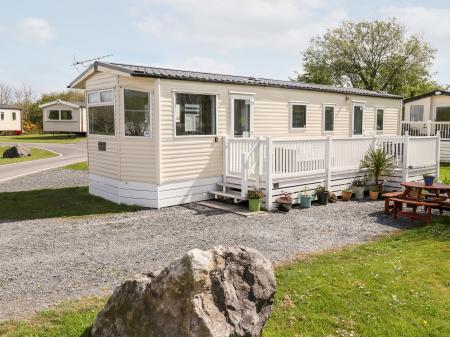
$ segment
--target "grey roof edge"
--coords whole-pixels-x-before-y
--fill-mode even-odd
[[[299,90],[326,92],[332,93],[395,99],[402,100],[401,96],[380,92],[371,91],[363,89],[351,88],[309,83],[261,78],[256,78],[249,76],[242,76],[203,72],[181,70],[166,68],[135,65],[111,62],[111,63],[96,61],[73,81],[69,86],[78,81],[93,67],[96,69],[100,66],[114,70],[124,72],[132,76],[139,77],[145,77],[202,82],[219,83],[224,83],[240,85],[281,88]]]
[[[7,109],[14,110],[22,110],[21,108],[15,105],[5,104],[0,104],[0,108],[2,109],[9,110]]]
[[[409,99],[404,99],[404,103],[408,103],[411,102],[428,97],[435,96],[439,96],[435,94],[437,93],[435,92],[441,92],[440,96],[450,96],[450,91],[442,89],[437,89],[423,94],[408,98]]]

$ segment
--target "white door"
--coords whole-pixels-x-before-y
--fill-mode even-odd
[[[352,135],[359,136],[363,134],[363,114],[364,106],[359,104],[353,106],[353,110],[352,127],[353,131]]]
[[[233,137],[240,138],[247,138],[251,137],[252,124],[252,117],[253,97],[248,97],[236,96],[231,98],[231,113],[232,133]]]

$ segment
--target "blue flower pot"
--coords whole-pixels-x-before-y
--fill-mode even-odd
[[[430,186],[434,184],[433,183],[435,178],[434,176],[424,176],[423,179],[424,179],[424,183],[426,186]]]

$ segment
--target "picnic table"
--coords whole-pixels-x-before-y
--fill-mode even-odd
[[[450,194],[450,185],[436,183],[432,185],[426,185],[422,182],[404,182],[400,184],[406,188],[403,192],[393,192],[384,194],[385,200],[385,213],[389,215],[391,208],[395,219],[399,216],[407,217],[413,220],[418,220],[431,221],[432,219],[431,209],[439,209],[441,214],[444,209],[450,209],[450,203],[446,201]],[[405,205],[412,208],[412,212],[407,212],[403,210],[403,205]],[[424,207],[425,212],[422,214],[417,213],[417,207]],[[429,192],[426,199],[422,198],[424,189]],[[442,193],[447,193],[443,197]],[[391,201],[394,204],[391,206]]]

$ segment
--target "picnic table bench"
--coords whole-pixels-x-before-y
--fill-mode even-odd
[[[393,212],[394,216],[394,219],[396,219],[400,216],[409,218],[412,220],[422,220],[426,222],[430,222],[432,220],[432,216],[431,212],[433,208],[439,208],[440,204],[436,202],[421,201],[417,200],[402,198],[389,198],[394,204]],[[411,212],[403,211],[403,204],[406,204],[413,207]],[[425,212],[422,214],[417,213],[417,207],[424,207]]]

